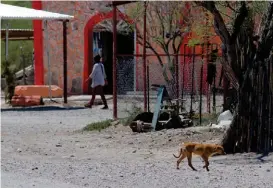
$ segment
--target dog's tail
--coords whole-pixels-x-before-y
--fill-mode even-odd
[[[182,155],[183,149],[181,147],[180,151],[179,156],[177,156],[173,154],[174,157],[177,158],[178,158]]]

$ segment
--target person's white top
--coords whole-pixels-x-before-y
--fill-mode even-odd
[[[89,76],[91,80],[92,78],[92,82],[91,87],[94,88],[99,85],[104,86],[105,84],[106,75],[104,67],[104,66],[101,62],[99,63],[95,63],[93,67],[92,73]]]

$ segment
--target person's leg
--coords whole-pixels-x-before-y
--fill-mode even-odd
[[[107,101],[106,100],[103,90],[103,86],[98,86],[98,92],[100,95],[103,102],[104,106],[102,109],[108,109]]]
[[[97,87],[93,88],[92,89],[92,96],[88,104],[84,105],[87,107],[90,107],[91,108],[94,103],[95,98],[97,91]]]

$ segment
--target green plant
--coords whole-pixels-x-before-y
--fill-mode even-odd
[[[99,122],[91,123],[86,126],[81,130],[84,131],[94,131],[96,130],[100,132],[102,130],[107,128],[111,126],[111,124],[112,120],[111,120],[107,119],[109,120],[104,120]]]
[[[5,93],[5,102],[7,103],[11,103],[11,100],[14,94],[15,84],[16,86],[15,79],[15,71],[12,67],[10,62],[8,61],[3,61],[1,65],[2,65],[2,69],[3,71],[2,76],[4,76],[6,82]]]
[[[17,71],[18,71],[23,68],[22,67],[22,59],[20,47],[23,47],[23,53],[25,57],[26,63],[25,65],[26,67],[32,64],[33,40],[9,40],[8,45],[8,58],[11,63],[15,66]],[[9,29],[33,29],[32,22],[32,20],[25,20],[14,19],[10,20],[1,20],[1,27],[2,29],[6,29],[6,25],[9,24]],[[14,1],[16,0],[10,1],[1,1],[1,3],[17,6],[32,8],[32,2],[30,1]],[[5,55],[6,51],[5,46],[5,40],[1,40],[1,62],[2,64],[4,59],[5,61]],[[1,73],[3,73],[3,69],[2,68]]]

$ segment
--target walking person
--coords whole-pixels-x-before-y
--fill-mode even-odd
[[[90,80],[91,78],[92,82],[91,86],[92,90],[92,97],[90,101],[85,106],[85,107],[92,108],[92,106],[94,103],[95,97],[96,95],[100,95],[104,105],[105,106],[101,109],[108,109],[108,107],[106,99],[104,95],[103,88],[104,85],[107,84],[106,77],[106,75],[103,63],[101,61],[101,57],[98,55],[97,54],[94,58],[94,64],[92,72],[89,76],[86,82]]]

